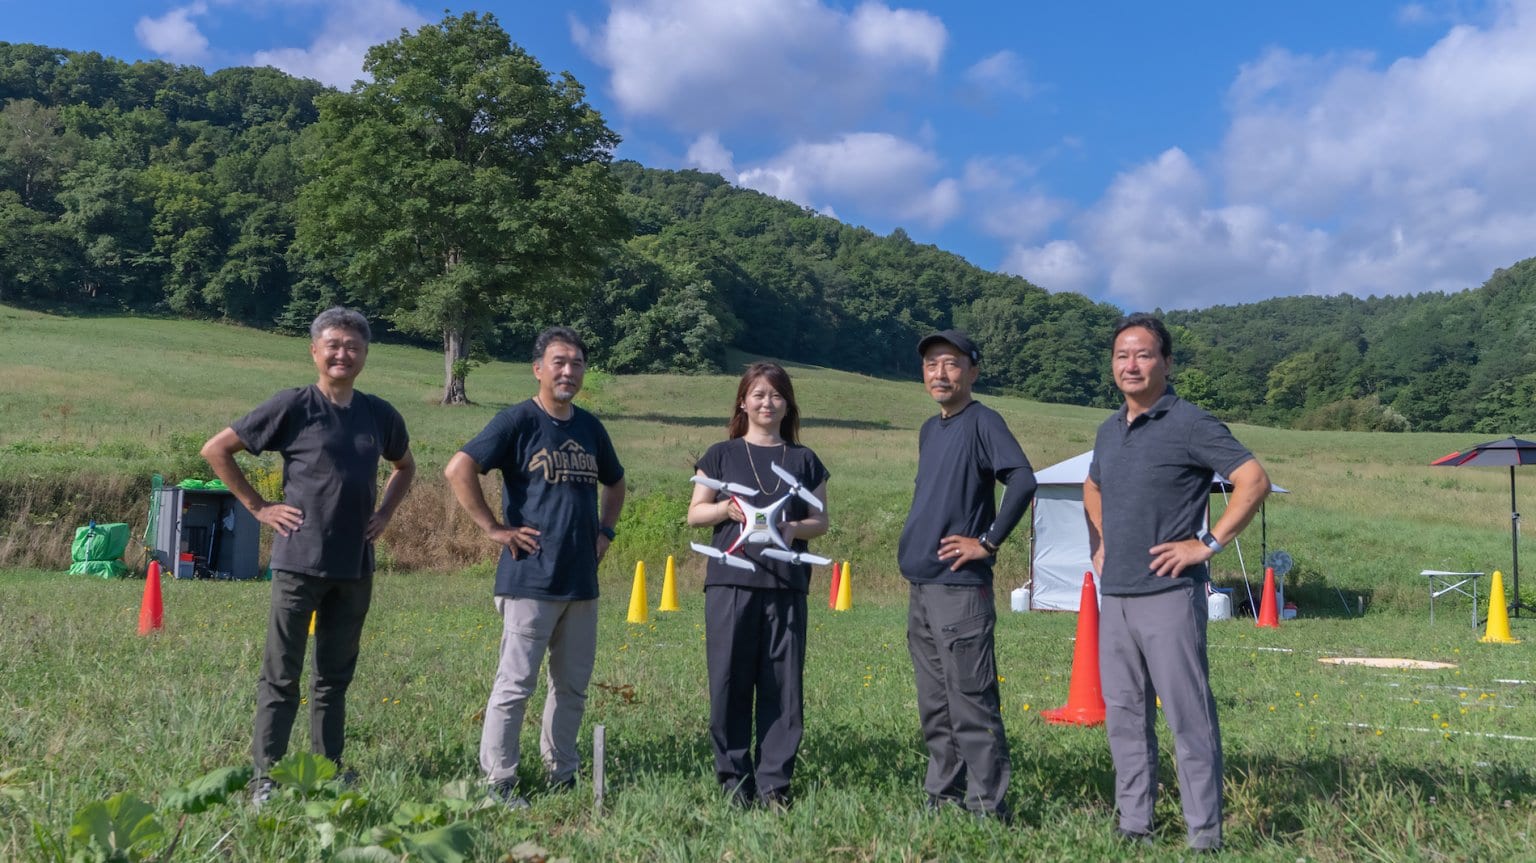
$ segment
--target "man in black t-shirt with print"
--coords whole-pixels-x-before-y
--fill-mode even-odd
[[[930,808],[957,804],[976,814],[1008,819],[1011,813],[1005,799],[1011,768],[1002,719],[994,650],[995,613],[992,565],[997,550],[1024,515],[1037,487],[1032,468],[1001,416],[972,398],[980,356],[975,344],[960,331],[948,330],[927,336],[919,344],[925,387],[941,410],[920,429],[918,469],[912,506],[900,539],[899,566],[909,586],[908,646],[914,664],[920,719],[930,759],[924,785]],[[1007,487],[1000,506],[995,502],[996,482]]]
[[[503,620],[499,665],[486,710],[479,758],[495,797],[511,809],[529,805],[518,789],[519,738],[527,701],[534,689],[545,652],[549,652],[549,686],[543,713],[540,749],[551,788],[573,788],[579,764],[576,741],[595,658],[598,592],[597,567],[613,538],[625,495],[624,472],[607,433],[596,417],[571,403],[584,382],[586,348],[574,330],[556,326],[541,333],[535,343],[533,371],[540,388],[532,399],[504,409],[450,460],[444,473],[459,503],[486,535],[502,548],[495,579],[494,602]],[[485,499],[478,476],[497,469],[502,475],[503,511],[499,521]]]
[[[402,416],[385,400],[356,390],[353,385],[365,366],[371,334],[366,318],[354,311],[335,307],[320,314],[312,323],[310,351],[319,376],[315,385],[282,391],[211,438],[201,452],[215,473],[255,518],[277,532],[271,550],[272,598],[254,722],[252,803],[260,807],[276,787],[266,773],[285,754],[300,701],[299,684],[311,616],[315,616],[315,659],[309,699],[312,749],[340,765],[343,753],[346,693],[355,672],[362,628],[371,602],[374,541],[382,534],[410,486],[416,468]],[[283,502],[266,502],[250,483],[233,457],[239,452],[280,452],[283,462]],[[378,463],[381,457],[393,467],[375,508]]]

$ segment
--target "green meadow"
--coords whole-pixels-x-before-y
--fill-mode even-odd
[[[791,367],[804,417],[803,438],[831,468],[832,530],[816,550],[853,563],[854,610],[826,611],[824,578],[813,583],[806,736],[791,811],[738,812],[715,795],[708,747],[699,562],[682,554],[691,533],[681,525],[693,459],[722,435],[736,377],[590,376],[581,402],[605,419],[628,471],[631,498],[604,570],[603,625],[583,740],[598,723],[606,729],[608,791],[599,809],[590,788],[546,794],[533,771],[534,807],[519,814],[446,805],[475,775],[480,716],[494,669],[498,624],[490,605],[491,550],[458,518],[440,478],[441,465],[500,408],[533,392],[526,363],[487,363],[469,377],[470,408],[436,407],[443,360],[434,351],[375,345],[361,383],[404,413],[422,471],[387,540],[349,718],[349,761],[362,776],[346,807],[284,797],[258,815],[237,795],[183,818],[168,792],[214,769],[245,764],[266,598],[264,583],[165,581],[166,630],[143,638],[135,630],[143,581],[107,582],[65,575],[70,532],[87,518],[125,521],[142,531],[150,474],[176,479],[204,472],[195,454],[204,439],[277,389],[312,380],[306,341],[225,326],[143,318],[64,318],[0,306],[0,860],[71,860],[70,825],[81,808],[126,791],[149,803],[177,846],[148,843],[134,859],[396,859],[341,850],[376,842],[384,832],[465,824],[472,859],[675,860],[1177,859],[1184,845],[1166,729],[1157,845],[1127,849],[1112,839],[1112,775],[1102,730],[1047,725],[1038,711],[1066,702],[1076,616],[1003,613],[996,634],[1018,821],[1009,827],[920,809],[924,756],[904,635],[904,591],[893,558],[915,471],[916,429],[934,409],[915,380],[881,380],[819,368]],[[1288,591],[1301,616],[1271,631],[1243,619],[1211,624],[1210,652],[1227,753],[1228,860],[1526,860],[1536,817],[1536,669],[1529,645],[1480,644],[1464,600],[1439,602],[1432,627],[1421,569],[1510,570],[1507,470],[1427,467],[1429,460],[1484,439],[1475,435],[1308,432],[1234,426],[1288,494],[1270,498],[1268,543],[1296,559]],[[1039,468],[1087,450],[1104,412],[983,395],[1007,420]],[[683,611],[625,623],[635,562],[645,560],[654,609],[666,554],[677,554]],[[1333,666],[1317,660],[1336,656],[1402,657],[1454,664],[1429,671]],[[999,594],[1027,579],[1027,531],[1020,529],[1000,558]],[[1235,550],[1216,558],[1219,580],[1242,583]],[[1260,547],[1257,522],[1243,537],[1250,573]],[[1514,635],[1536,640],[1536,626],[1517,618]],[[536,752],[537,728],[527,727],[524,751]]]

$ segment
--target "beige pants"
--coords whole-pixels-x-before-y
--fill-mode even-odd
[[[480,750],[481,766],[491,784],[516,779],[520,756],[520,737],[527,701],[535,689],[539,668],[547,647],[549,655],[549,684],[543,713],[540,741],[542,759],[552,783],[572,779],[580,766],[576,744],[595,658],[598,611],[598,600],[562,601],[496,597],[495,605],[503,620],[499,665],[485,714]]]

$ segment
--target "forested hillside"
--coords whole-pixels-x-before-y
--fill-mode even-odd
[[[303,189],[315,187],[326,143],[320,107],[348,97],[272,69],[231,68],[212,73],[162,62],[127,63],[96,54],[0,42],[0,301],[85,313],[125,309],[226,320],[263,328],[296,331],[321,307],[340,301],[359,306],[379,321],[385,337],[433,344],[398,297],[347,274],[345,250],[302,243]],[[595,363],[613,372],[712,371],[721,369],[727,348],[874,374],[910,374],[914,342],[929,329],[955,325],[969,329],[986,350],[982,386],[1046,401],[1105,406],[1113,403],[1104,338],[1119,309],[1072,293],[1050,293],[1024,280],[982,270],[936,247],[915,243],[900,228],[886,237],[733,185],[715,175],[618,162],[606,167],[626,229],[606,241],[597,278],[509,289],[557,296],[526,314],[498,310],[494,323],[467,331],[470,356],[520,356],[538,328],[559,319],[590,333]],[[1380,298],[1288,297],[1249,305],[1167,313],[1178,342],[1176,380],[1183,394],[1230,419],[1312,428],[1514,431],[1536,427],[1536,265],[1536,258],[1500,271],[1475,291]]]

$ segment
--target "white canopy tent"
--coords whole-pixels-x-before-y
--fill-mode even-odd
[[[1093,570],[1081,490],[1094,454],[1089,451],[1036,472],[1038,487],[1033,505],[1032,522],[1031,574],[1032,588],[1029,607],[1033,610],[1077,611],[1080,603],[1083,575]],[[1233,487],[1223,476],[1215,474],[1210,492],[1224,494]],[[1246,582],[1247,570],[1239,538],[1234,544]],[[1271,484],[1271,492],[1286,493],[1287,489]]]

